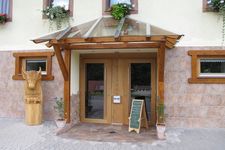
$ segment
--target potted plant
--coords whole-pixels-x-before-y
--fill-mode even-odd
[[[115,18],[113,19],[120,20],[126,16],[129,15],[132,8],[132,5],[125,3],[120,3],[112,5],[111,10],[111,15]]]
[[[222,17],[223,21],[221,22],[223,22],[222,29],[222,43],[224,43],[225,37],[225,1],[223,0],[212,0],[208,1],[208,3],[209,7],[213,10],[212,11],[216,12],[220,12],[219,13]]]
[[[56,27],[57,30],[61,29],[63,24],[66,23],[68,26],[69,24],[69,18],[70,18],[69,14],[69,10],[66,10],[64,7],[60,6],[51,6],[49,7],[48,7],[42,11],[44,16],[46,16],[48,20],[49,19],[50,24],[50,28],[53,29],[53,23],[55,23]]]
[[[0,14],[0,24],[4,24],[5,23],[7,18],[6,15],[7,14]]]
[[[66,120],[64,118],[64,102],[63,98],[59,97],[56,97],[55,99],[55,103],[54,108],[56,115],[55,121],[58,128],[63,128],[65,126],[66,122]]]
[[[158,139],[162,140],[165,139],[165,131],[166,127],[165,124],[164,109],[164,104],[158,104],[157,111],[157,124],[156,122],[157,133]]]

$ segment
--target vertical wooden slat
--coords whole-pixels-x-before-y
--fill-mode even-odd
[[[64,58],[66,67],[68,71],[68,80],[64,81],[64,109],[65,111],[64,116],[67,120],[67,123],[70,123],[70,106],[71,108],[70,103],[70,78],[71,62],[71,50],[65,50],[65,53]]]
[[[197,70],[198,70],[197,67],[198,67],[197,63],[198,59],[197,60],[197,55],[192,55],[192,65],[191,63],[192,67],[192,78],[196,79],[197,77],[197,73],[198,75]]]
[[[158,90],[159,102],[160,104],[164,104],[164,74],[165,58],[165,43],[162,42],[160,45],[160,49],[159,47],[157,55],[158,72]]]

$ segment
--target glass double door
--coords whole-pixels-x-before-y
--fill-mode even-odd
[[[109,123],[124,124],[128,124],[128,120],[132,99],[141,99],[145,102],[147,118],[151,124],[155,122],[155,67],[153,60],[127,59],[117,59],[83,59],[81,62],[80,78],[81,76],[80,85],[80,97],[81,103],[80,112],[81,120],[82,122],[101,123]],[[118,99],[115,102],[115,96]]]

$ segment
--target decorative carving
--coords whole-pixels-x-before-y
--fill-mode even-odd
[[[24,91],[25,112],[25,120],[26,124],[31,125],[38,125],[42,123],[42,111],[43,99],[41,83],[41,68],[39,68],[39,71],[27,71],[26,73],[22,67],[22,75],[25,80]]]

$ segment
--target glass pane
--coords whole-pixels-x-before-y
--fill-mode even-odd
[[[205,75],[218,75],[223,74],[224,76],[225,72],[225,59],[200,59],[200,74]]]
[[[104,117],[104,64],[86,64],[86,87],[85,106],[85,116],[86,118],[99,119],[103,119]]]
[[[131,0],[110,0],[110,6],[115,5],[113,4],[124,3],[131,4]]]
[[[132,63],[131,66],[131,100],[134,99],[140,99],[145,100],[145,104],[147,113],[147,117],[149,121],[150,120],[151,114],[151,64],[149,63]]]
[[[30,70],[38,71],[39,70],[39,66],[40,68],[41,66],[42,74],[47,74],[46,70],[46,66],[47,60],[26,60],[26,71],[32,71]]]
[[[138,21],[127,18],[124,23],[123,28],[121,32],[121,35],[146,35],[146,24]]]
[[[53,6],[58,6],[65,7],[66,10],[69,10],[69,0],[53,0],[52,3]]]
[[[72,29],[67,37],[69,38],[76,37],[82,37],[91,27],[96,21],[97,20],[94,20],[83,24],[72,27]]]
[[[119,21],[116,20],[112,18],[103,18],[96,27],[93,32],[90,36],[93,37],[99,37],[114,36],[115,33],[118,25]]]

